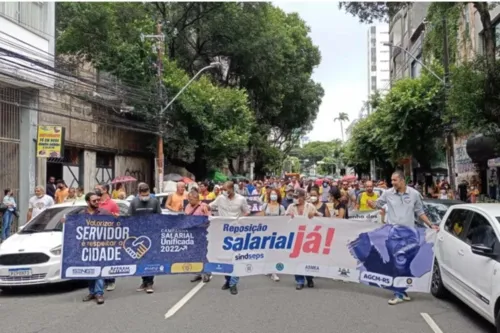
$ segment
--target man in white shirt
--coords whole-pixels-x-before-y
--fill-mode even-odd
[[[235,217],[248,216],[250,213],[246,198],[236,192],[235,194],[234,183],[230,181],[225,183],[223,190],[223,195],[220,195],[207,206],[211,209],[214,208],[218,209],[219,216],[230,217]],[[237,285],[239,281],[239,277],[233,276],[225,276],[226,281],[222,287],[222,290],[229,290],[232,295],[238,294]]]
[[[45,190],[44,187],[39,185],[35,189],[35,196],[31,197],[29,201],[29,209],[27,215],[27,222],[34,218],[46,209],[54,205],[54,201],[53,198],[45,194]]]

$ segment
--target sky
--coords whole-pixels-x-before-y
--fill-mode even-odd
[[[341,139],[341,132],[339,123],[332,120],[341,112],[346,112],[349,116],[350,121],[344,124],[344,130],[352,120],[356,119],[368,95],[367,70],[367,33],[369,25],[359,23],[358,19],[338,9],[338,2],[304,1],[276,1],[272,3],[288,13],[297,12],[311,29],[310,35],[314,44],[319,47],[322,59],[320,65],[314,70],[313,79],[321,84],[325,92],[319,112],[315,121],[313,130],[307,135],[310,141],[326,141],[336,139]]]

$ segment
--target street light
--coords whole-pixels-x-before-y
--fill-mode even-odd
[[[160,194],[162,192],[163,182],[164,167],[163,166],[164,162],[163,141],[163,131],[164,127],[163,123],[161,119],[163,114],[173,103],[185,90],[200,74],[209,69],[216,68],[221,68],[222,64],[219,62],[213,62],[207,66],[199,70],[188,82],[172,99],[166,106],[161,109],[159,115],[160,119],[159,134],[157,146],[157,152],[158,160],[157,158],[158,174],[158,190]]]
[[[428,71],[434,76],[442,83],[445,85],[446,85],[446,81],[433,71],[421,61],[408,51],[402,47],[391,43],[386,42],[382,42],[383,45],[385,46],[398,48],[399,49],[408,55],[414,60],[417,62],[424,68]]]
[[[197,74],[192,77],[191,79],[173,98],[165,107],[161,109],[160,114],[163,114],[172,104],[184,91],[200,74],[209,69],[216,68],[221,68],[222,64],[219,62],[212,62],[211,64],[199,70]]]

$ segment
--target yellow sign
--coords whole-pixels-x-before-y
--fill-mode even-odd
[[[171,269],[171,273],[199,273],[203,271],[203,263],[201,262],[193,262],[191,263],[176,263],[172,264]]]
[[[64,127],[60,126],[48,126],[42,125],[38,127],[37,142],[37,157],[44,158],[54,157],[55,158],[59,158],[63,157],[64,151]]]

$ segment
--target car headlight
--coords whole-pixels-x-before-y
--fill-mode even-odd
[[[62,245],[58,246],[50,250],[50,252],[54,255],[58,256],[61,255],[62,250],[62,246],[60,246]]]

